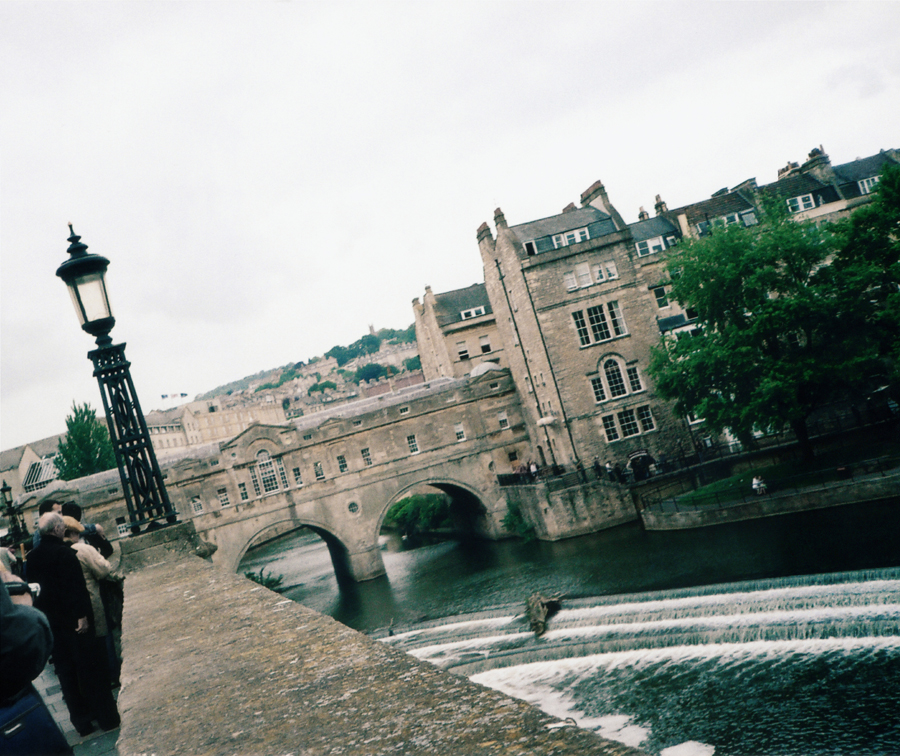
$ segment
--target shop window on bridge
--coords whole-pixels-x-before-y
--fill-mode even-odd
[[[410,453],[415,454],[419,453],[419,448],[416,437],[414,434],[407,436],[407,441]]]
[[[340,472],[344,473],[348,471],[348,466],[345,455],[338,455],[337,460]]]
[[[127,521],[125,517],[117,517],[116,519],[117,533],[120,537],[124,537],[128,536],[130,532],[129,527]]]
[[[200,496],[195,496],[191,498],[191,505],[193,513],[198,514],[203,513],[203,506],[202,501]]]
[[[459,423],[454,425],[455,438],[457,442],[461,442],[466,440],[466,436],[464,427],[462,423]]]
[[[294,467],[292,470],[292,474],[294,478],[295,484],[299,487],[303,487],[302,475],[301,471],[299,467]]]
[[[217,491],[217,496],[221,507],[226,507],[230,505],[228,493],[226,488],[218,488]]]
[[[317,481],[325,480],[325,475],[323,469],[322,462],[314,462],[314,474]]]
[[[237,484],[241,501],[246,501],[250,498],[246,487],[246,483],[241,482]]]
[[[372,466],[373,462],[369,448],[362,448],[361,451],[361,455],[365,466]]]

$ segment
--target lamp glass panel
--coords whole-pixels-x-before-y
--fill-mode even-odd
[[[107,296],[103,273],[98,272],[79,277],[69,288],[81,325],[108,317],[112,315]]]

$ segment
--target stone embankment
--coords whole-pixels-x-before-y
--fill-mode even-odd
[[[237,575],[220,570],[190,552],[197,542],[181,550],[176,535],[185,525],[140,538],[163,538],[157,547],[123,556],[139,567],[126,576],[123,639],[124,665],[119,703],[122,719],[118,748],[120,756],[237,755],[415,754],[466,756],[482,754],[639,756],[640,752],[562,723],[529,705],[453,675],[371,639]]]

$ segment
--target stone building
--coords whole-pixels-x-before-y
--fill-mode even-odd
[[[503,350],[502,339],[498,333],[492,306],[484,284],[475,284],[466,288],[435,295],[428,285],[421,303],[418,298],[413,301],[418,349],[425,381],[441,377],[461,377],[469,374],[479,363],[490,362],[505,367],[507,363]]]

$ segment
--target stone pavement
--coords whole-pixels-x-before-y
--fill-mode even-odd
[[[639,756],[641,752],[568,725],[527,704],[447,672],[369,638],[235,574],[218,569],[195,555],[130,571],[125,582],[122,686],[118,701],[123,723],[117,745],[120,756],[245,756],[303,756],[417,754],[432,756]]]
[[[58,680],[51,664],[48,664],[40,677],[34,681],[34,685],[41,695],[52,715],[62,730],[68,742],[73,748],[75,756],[117,756],[116,742],[119,734],[118,729],[107,732],[100,730],[86,738],[82,738],[75,730],[69,719],[68,711],[64,702]]]

